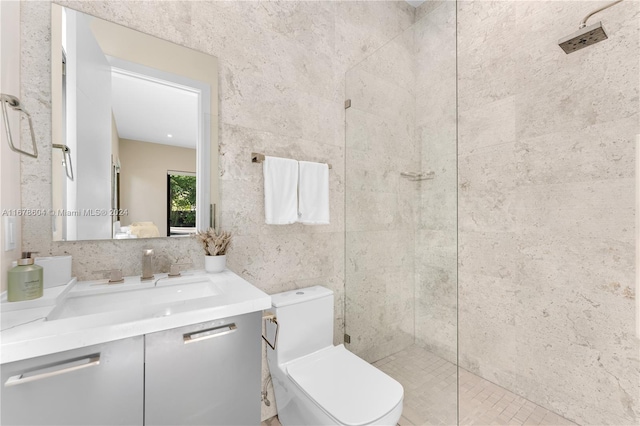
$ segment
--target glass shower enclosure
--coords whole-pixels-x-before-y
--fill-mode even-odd
[[[457,136],[456,85],[456,2],[433,2],[427,7],[420,8],[414,24],[346,73],[346,97],[351,104],[346,110],[346,259],[345,336],[349,349],[401,382],[405,389],[404,414],[412,424],[457,424]]]

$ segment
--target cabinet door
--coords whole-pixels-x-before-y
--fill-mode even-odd
[[[143,367],[144,351],[143,336],[131,338],[1,365],[1,424],[6,425],[143,425],[143,392],[144,374]]]
[[[249,314],[145,335],[145,425],[258,425],[260,421],[261,334],[261,312]]]

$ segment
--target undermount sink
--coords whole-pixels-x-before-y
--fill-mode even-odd
[[[182,271],[181,277],[168,277],[166,273],[158,273],[155,280],[141,281],[139,276],[124,277],[124,283],[108,285],[107,280],[78,281],[73,279],[62,289],[51,288],[45,289],[45,295],[49,292],[48,303],[29,308],[2,311],[2,330],[0,334],[0,364],[4,364],[153,333],[200,323],[215,321],[271,308],[270,296],[228,269],[218,273],[207,273],[202,270]]]
[[[131,284],[120,288],[118,284],[110,285],[106,288],[98,288],[93,291],[84,291],[78,294],[71,293],[47,315],[47,321],[97,314],[114,311],[122,311],[138,309],[142,306],[161,305],[171,304],[190,300],[216,296],[222,294],[220,288],[206,276],[181,279],[161,279],[148,283]]]

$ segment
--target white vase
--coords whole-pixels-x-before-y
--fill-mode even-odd
[[[221,272],[225,269],[226,265],[226,255],[219,255],[215,256],[205,255],[205,268],[206,272],[211,273],[217,273]]]

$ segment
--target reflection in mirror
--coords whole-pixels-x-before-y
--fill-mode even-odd
[[[167,189],[168,227],[170,235],[179,235],[187,233],[193,233],[195,229],[196,181],[196,177],[194,173],[174,171],[169,171],[167,177],[168,186]]]
[[[217,169],[217,58],[57,5],[52,5],[52,63],[61,65],[52,67],[53,137],[54,149],[52,155],[52,205],[56,215],[53,221],[53,239],[57,241],[145,238],[189,235],[213,225],[214,218],[210,216],[211,206],[218,202],[217,173],[209,172]]]

